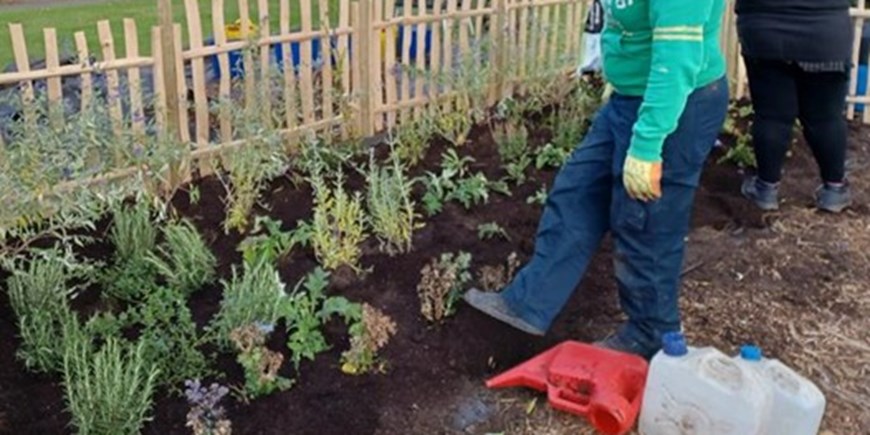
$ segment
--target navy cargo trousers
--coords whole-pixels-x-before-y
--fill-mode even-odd
[[[661,335],[681,328],[678,300],[685,238],[689,230],[692,205],[704,163],[713,147],[725,119],[729,101],[727,81],[722,79],[692,92],[676,129],[666,140],[663,149],[662,197],[646,203],[630,199],[622,182],[622,169],[643,98],[614,94],[596,116],[591,129],[560,171],[548,196],[538,228],[533,256],[502,293],[509,307],[531,325],[547,330],[575,290],[606,233],[612,233],[615,246],[614,263],[621,307],[630,319],[620,333],[647,348],[658,349]]]

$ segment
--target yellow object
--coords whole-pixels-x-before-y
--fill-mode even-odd
[[[225,25],[225,30],[226,36],[228,40],[237,40],[242,38],[242,23],[241,19],[237,19],[233,24],[229,24]],[[256,35],[258,30],[258,26],[254,23],[249,20],[248,30],[249,36]]]
[[[628,155],[626,158],[623,169],[623,180],[625,188],[629,196],[634,199],[644,201],[648,201],[660,198],[661,194],[662,163],[643,161]]]

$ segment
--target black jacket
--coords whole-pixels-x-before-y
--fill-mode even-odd
[[[744,56],[753,58],[822,63],[827,62],[841,62],[850,63],[853,38],[853,24],[849,15],[850,0],[737,0],[735,8],[737,15],[737,26]]]

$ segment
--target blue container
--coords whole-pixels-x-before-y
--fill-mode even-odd
[[[238,78],[244,76],[244,58],[242,50],[233,50],[228,53],[230,68],[229,75],[233,78]],[[278,70],[283,72],[284,62],[284,55],[283,51],[285,44],[274,44],[270,46],[271,60],[275,65]],[[314,69],[318,69],[323,62],[323,59],[320,39],[315,39],[310,41],[312,58],[310,61]],[[298,42],[289,43],[290,49],[291,63],[297,72],[302,63],[302,43]],[[217,56],[211,56],[209,60],[211,62],[217,77],[221,77],[223,73],[220,68],[220,64]],[[335,64],[334,56],[330,56],[333,64]],[[331,45],[335,46],[335,40],[333,40]]]
[[[410,29],[410,59],[412,60],[416,59],[417,53],[417,25],[412,25]],[[425,59],[429,59],[431,54],[432,40],[432,32],[428,25],[425,28],[423,53]],[[397,28],[396,47],[397,59],[401,61],[404,47],[404,29],[402,25]]]
[[[867,79],[868,69],[867,65],[860,65],[858,68],[857,91],[857,95],[860,96],[866,95],[867,91]],[[856,104],[855,106],[857,112],[863,112],[864,108],[864,104]]]

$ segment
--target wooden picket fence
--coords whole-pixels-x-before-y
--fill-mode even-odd
[[[232,115],[233,105],[255,106],[266,113],[280,111],[283,119],[278,128],[289,138],[338,129],[366,137],[419,117],[423,111],[449,97],[457,84],[435,78],[452,76],[469,62],[486,72],[486,101],[492,103],[522,87],[522,83],[541,74],[563,74],[573,70],[580,61],[588,0],[339,0],[337,20],[330,21],[331,0],[299,0],[299,28],[291,28],[291,0],[280,0],[277,8],[268,0],[256,0],[259,16],[251,18],[249,0],[238,0],[239,17],[227,17],[224,11],[225,0],[211,0],[211,22],[202,23],[200,0],[184,0],[186,25],[172,21],[170,0],[160,0],[161,25],[150,28],[151,53],[141,53],[136,21],[123,19],[124,41],[114,41],[110,21],[97,22],[100,53],[90,54],[85,32],[74,33],[76,52],[70,59],[59,52],[56,29],[44,28],[45,60],[34,69],[21,23],[9,25],[17,71],[0,74],[0,86],[17,85],[24,101],[33,100],[37,89],[43,89],[51,107],[63,107],[65,80],[78,79],[77,100],[85,105],[95,94],[95,77],[99,77],[107,97],[114,129],[146,133],[167,134],[190,146],[190,164],[183,166],[183,180],[214,171],[206,162],[216,156],[229,154],[246,142],[234,134],[238,122]],[[745,70],[740,53],[731,6],[723,22],[722,47],[728,59],[728,73],[735,98],[748,96]],[[859,95],[857,70],[852,73],[847,116],[856,118],[856,105],[870,103],[870,96]],[[857,64],[861,29],[870,14],[862,0],[853,11],[856,31],[854,60]],[[278,14],[278,29],[270,27],[271,14]],[[130,168],[119,168],[114,177],[132,173]],[[62,113],[51,118],[52,123],[64,123]],[[318,19],[312,15],[312,1],[317,1]],[[863,121],[870,124],[870,110],[864,110]]]

